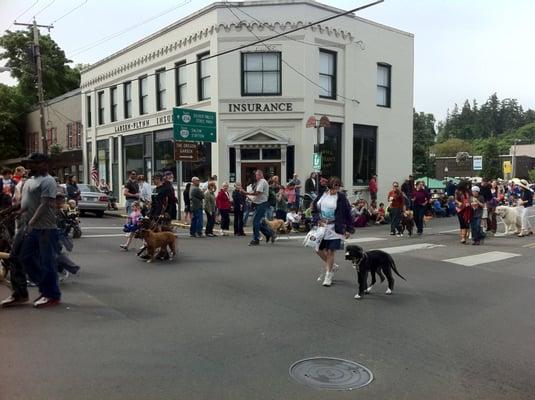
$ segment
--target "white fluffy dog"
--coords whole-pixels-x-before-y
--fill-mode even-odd
[[[515,234],[520,233],[522,228],[521,221],[521,215],[517,212],[517,208],[513,207],[505,206],[497,206],[496,209],[496,215],[502,218],[505,225],[505,234]]]

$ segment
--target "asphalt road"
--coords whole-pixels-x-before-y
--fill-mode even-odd
[[[118,246],[123,240],[120,218],[83,218],[83,237],[77,241],[72,257],[82,265],[82,274],[63,285],[63,305],[39,311],[29,306],[0,310],[0,400],[53,399],[371,399],[535,399],[535,279],[535,238],[498,237],[487,240],[483,246],[464,246],[457,243],[456,219],[433,220],[421,238],[391,238],[385,226],[360,229],[354,237],[364,248],[388,248],[407,282],[397,279],[394,294],[386,297],[384,283],[361,301],[354,300],[355,287],[352,267],[338,254],[340,269],[331,288],[325,288],[315,281],[321,266],[313,251],[302,247],[302,240],[282,238],[273,245],[246,246],[250,238],[228,237],[193,239],[181,231],[179,241],[180,253],[176,261],[149,264],[137,259],[133,252],[120,252]],[[370,386],[350,392],[313,390],[294,381],[287,371],[294,361],[317,356],[337,357],[361,363],[373,371],[374,379]],[[0,297],[8,296],[8,288],[1,286]]]

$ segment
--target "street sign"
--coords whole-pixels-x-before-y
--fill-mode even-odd
[[[196,110],[180,108],[173,108],[173,132],[175,141],[209,142],[216,142],[216,113],[207,111]]]
[[[503,164],[503,173],[506,174],[512,174],[512,163],[509,161],[504,161]]]
[[[192,162],[199,161],[199,157],[198,144],[193,142],[177,141],[175,142],[174,157],[175,161],[181,161]]]
[[[473,169],[474,171],[478,170],[482,170],[483,158],[482,156],[473,156]]]
[[[321,169],[322,160],[321,153],[313,153],[313,170],[318,171],[322,170]]]

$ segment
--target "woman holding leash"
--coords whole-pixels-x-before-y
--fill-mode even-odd
[[[348,238],[353,231],[350,205],[344,193],[340,192],[341,182],[339,178],[335,177],[331,177],[328,182],[327,186],[328,190],[324,192],[322,196],[316,198],[312,204],[313,223],[325,227],[325,234],[317,252],[319,256],[325,264],[325,277],[323,282],[323,286],[331,286],[333,278],[333,268],[335,255],[335,251],[342,249],[342,238]]]
[[[520,237],[531,235],[533,234],[532,226],[529,220],[528,215],[528,208],[533,206],[533,191],[529,187],[527,181],[522,179],[518,184],[520,188],[520,198],[518,202],[519,207],[518,212],[521,219],[521,232],[517,235]]]
[[[460,228],[460,241],[462,244],[466,244],[468,239],[473,210],[471,206],[470,200],[471,194],[470,181],[463,181],[459,183],[459,184],[455,194],[456,210],[459,222]]]

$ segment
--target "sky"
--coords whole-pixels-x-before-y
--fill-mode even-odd
[[[493,93],[497,93],[499,98],[516,98],[524,108],[535,108],[535,83],[528,73],[535,70],[535,53],[532,40],[535,36],[535,0],[500,1],[496,0],[385,0],[384,2],[360,12],[359,16],[415,34],[415,61],[414,106],[416,110],[434,114],[437,120],[443,119],[455,103],[462,105],[465,99],[476,99],[480,105]],[[213,2],[209,0],[105,0],[0,0],[0,31],[19,28],[11,24],[16,19],[20,22],[30,22],[35,14],[38,24],[53,24],[52,37],[74,63],[93,63],[111,54],[185,16]],[[347,10],[372,2],[365,0],[323,0],[322,3]],[[7,72],[1,72],[0,83],[15,84]]]

